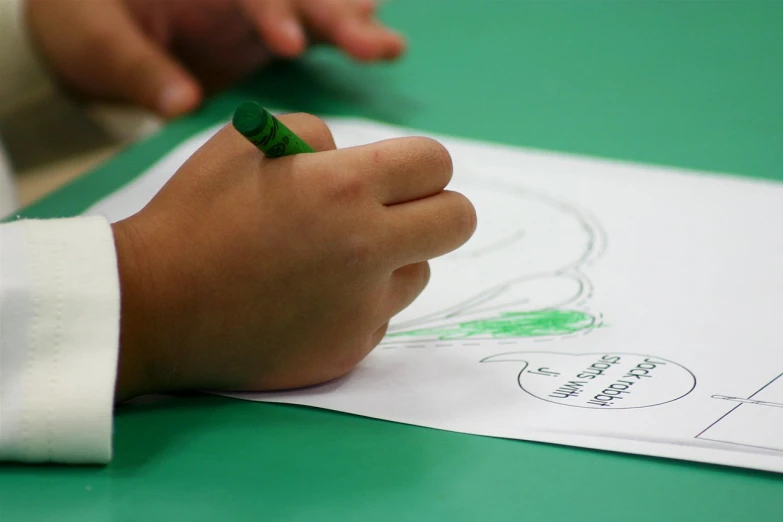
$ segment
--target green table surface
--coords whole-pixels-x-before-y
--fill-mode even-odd
[[[409,36],[410,54],[392,66],[361,67],[322,49],[297,64],[277,64],[240,86],[211,100],[199,113],[172,123],[160,134],[125,151],[116,159],[23,212],[24,216],[52,217],[77,214],[99,197],[124,184],[186,136],[229,115],[238,100],[254,97],[272,106],[327,114],[356,115],[427,130],[519,145],[783,181],[783,2],[719,1],[607,1],[395,0],[384,7],[383,18]],[[783,520],[783,475],[437,431],[313,409],[197,396],[163,399],[117,409],[113,462],[107,467],[0,467],[0,520],[68,521],[183,520],[537,520],[633,521],[648,520]]]

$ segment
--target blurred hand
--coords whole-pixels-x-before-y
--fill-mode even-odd
[[[337,151],[326,124],[311,115],[295,114],[279,118],[319,152],[268,160],[229,125],[196,152],[141,212],[114,225],[122,294],[121,335],[117,395],[118,401],[146,393],[201,389],[222,390],[275,390],[316,384],[341,376],[358,364],[383,338],[389,319],[409,305],[424,288],[429,278],[428,260],[460,247],[475,231],[476,217],[471,203],[459,193],[444,190],[452,175],[451,156],[441,144],[426,138],[400,138]]]
[[[327,43],[338,47],[354,58],[365,61],[397,58],[405,50],[402,38],[374,19],[374,0],[27,0],[27,21],[33,41],[43,58],[65,86],[87,96],[135,102],[165,117],[180,115],[197,107],[205,93],[230,84],[257,68],[272,56],[294,57],[304,52],[310,43]]]

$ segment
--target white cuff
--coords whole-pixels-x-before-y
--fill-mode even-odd
[[[0,459],[34,462],[105,463],[111,459],[112,416],[118,352],[120,307],[118,271],[112,231],[108,222],[99,216],[66,219],[21,221],[0,225]]]

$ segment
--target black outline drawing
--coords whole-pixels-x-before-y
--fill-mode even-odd
[[[516,194],[522,200],[533,199],[543,203],[575,219],[587,236],[586,247],[580,256],[563,265],[544,272],[524,275],[487,289],[461,302],[426,315],[391,325],[386,333],[395,334],[409,330],[447,327],[462,324],[464,315],[482,313],[495,313],[503,311],[514,311],[514,306],[524,305],[526,301],[497,302],[515,286],[550,277],[567,278],[577,282],[577,290],[574,295],[543,308],[538,311],[571,308],[591,315],[594,319],[593,324],[575,334],[589,333],[603,324],[603,314],[590,312],[587,304],[593,293],[592,283],[581,269],[602,255],[606,247],[606,239],[602,227],[592,216],[572,205],[534,191],[503,183],[497,183],[492,180],[469,180],[465,183]],[[526,234],[523,224],[506,235],[504,239],[472,252],[455,252],[449,256],[453,259],[479,258],[483,255],[505,248],[523,239]],[[380,346],[387,348],[402,345],[410,347],[424,347],[419,343],[432,343],[432,339],[421,340],[421,336],[385,337]],[[468,341],[490,340],[500,342],[513,340],[513,337],[476,336],[464,339]],[[533,340],[541,340],[576,335],[572,333],[564,335],[540,336]],[[526,336],[518,339],[532,339]],[[447,338],[439,341],[452,341]],[[467,345],[471,343],[458,342]]]
[[[762,401],[750,399],[745,399],[737,397],[733,397],[720,395],[712,395],[711,398],[719,399],[746,404],[750,404],[757,405],[773,407],[783,408],[783,403],[772,402],[766,401]]]
[[[700,432],[694,438],[701,440],[739,446],[748,447],[783,453],[783,446],[775,448],[741,443],[717,439],[708,438],[704,436],[710,429],[717,425],[740,407],[759,406],[764,407],[783,408],[783,404],[774,402],[753,400],[754,397],[773,384],[779,379],[783,379],[783,372],[774,378],[748,397],[744,398],[735,397],[720,395],[712,395],[711,398],[733,402],[737,402],[737,404],[727,412]]]
[[[525,393],[539,400],[556,405],[584,409],[608,411],[638,409],[654,407],[674,402],[683,398],[688,395],[695,389],[697,382],[696,376],[687,368],[678,363],[665,358],[644,354],[621,352],[595,352],[574,354],[570,353],[547,351],[526,351],[524,352],[507,352],[486,357],[479,362],[483,363],[514,362],[519,362],[525,364],[518,373],[517,378],[517,384]],[[691,376],[693,383],[689,390],[677,397],[663,402],[649,405],[625,407],[597,408],[588,406],[581,406],[573,404],[567,404],[553,401],[542,398],[534,394],[525,388],[522,383],[522,377],[530,363],[524,359],[501,361],[488,360],[505,355],[518,355],[523,356],[531,354],[546,354],[562,356],[577,357],[592,355],[600,356],[607,355],[621,355],[639,357],[647,357],[656,359],[676,366],[684,370]],[[558,372],[549,371],[549,367],[542,367],[534,371],[530,371],[527,373],[555,376],[559,376]]]

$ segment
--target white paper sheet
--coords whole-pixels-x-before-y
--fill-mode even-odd
[[[285,393],[235,395],[245,399],[302,404],[417,425],[483,435],[523,439],[769,470],[783,473],[783,267],[783,185],[616,162],[525,150],[441,137],[455,161],[453,188],[466,194],[476,205],[480,224],[475,235],[461,250],[432,262],[432,281],[418,301],[394,319],[384,342],[347,377],[318,387]],[[215,131],[213,127],[181,145],[135,181],[88,210],[118,220],[139,210],[193,151]],[[416,132],[355,120],[329,120],[339,147],[344,147]]]

